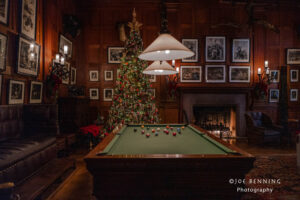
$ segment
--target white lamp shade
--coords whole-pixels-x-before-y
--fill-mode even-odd
[[[144,74],[153,75],[170,75],[178,73],[172,66],[165,61],[154,61],[153,63],[146,68],[143,72]]]
[[[152,42],[139,56],[140,59],[145,60],[151,61],[164,60],[173,60],[185,58],[194,56],[194,52],[193,52],[169,34],[165,33],[159,35],[157,39]]]

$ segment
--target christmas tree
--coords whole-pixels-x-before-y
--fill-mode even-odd
[[[133,12],[133,21],[128,24],[131,30],[128,39],[126,40],[123,55],[119,69],[119,74],[117,78],[117,85],[114,90],[114,94],[106,126],[108,132],[112,131],[117,124],[150,124],[159,122],[158,111],[155,104],[155,98],[151,92],[151,85],[148,77],[141,72],[148,66],[147,62],[139,59],[138,56],[143,50],[143,42],[139,33],[139,29],[142,24],[136,21],[135,9]]]

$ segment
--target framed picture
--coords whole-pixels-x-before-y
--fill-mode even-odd
[[[250,81],[250,66],[230,66],[229,69],[229,82],[238,83],[249,83]]]
[[[182,39],[182,44],[186,46],[189,49],[195,53],[195,55],[191,57],[182,59],[182,62],[198,62],[198,39]]]
[[[112,81],[113,79],[113,71],[106,71],[105,69],[104,73],[105,77],[105,81]]]
[[[290,92],[290,101],[298,101],[298,89],[291,89]]]
[[[65,62],[65,65],[63,66],[64,68],[64,73],[65,73],[62,77],[62,83],[65,84],[69,84],[70,80],[70,64],[69,62]]]
[[[226,72],[225,65],[206,65],[205,75],[206,81],[206,82],[211,83],[224,83],[226,79]]]
[[[280,81],[280,70],[270,70],[270,75],[272,84],[273,83],[279,83]]]
[[[233,39],[232,42],[232,62],[237,63],[249,63],[250,61],[250,40],[249,38],[247,39]]]
[[[121,63],[121,59],[123,55],[124,48],[122,47],[108,47],[108,63]]]
[[[149,92],[151,96],[155,97],[155,89],[154,88],[150,88],[149,90],[148,88],[148,92]]]
[[[202,67],[200,66],[181,66],[180,69],[180,81],[183,82],[201,82],[202,71]]]
[[[17,69],[17,73],[24,75],[35,76],[37,76],[39,71],[40,51],[40,46],[22,37],[19,37],[18,54]]]
[[[36,14],[37,4],[37,0],[21,0],[22,4],[21,5],[21,26],[20,30],[21,34],[22,34],[33,40],[35,40],[36,32]]]
[[[116,74],[117,72],[117,79],[120,75],[120,69],[117,69]]]
[[[0,33],[0,71],[5,71],[6,69],[6,63],[7,47],[7,36],[3,34]],[[0,6],[0,10],[1,12],[1,7]],[[0,14],[0,19],[1,17],[1,13]],[[0,4],[1,6],[1,2]]]
[[[112,101],[113,93],[113,89],[104,89],[104,101]]]
[[[8,104],[23,104],[24,102],[24,98],[25,82],[21,81],[11,80],[9,80],[8,89]]]
[[[76,78],[77,72],[76,68],[72,67],[71,68],[71,73],[70,74],[71,78],[70,83],[71,85],[75,85],[76,83]]]
[[[90,70],[89,73],[89,81],[99,81],[99,71],[97,70]]]
[[[97,88],[90,88],[89,91],[90,95],[90,99],[93,100],[99,100],[99,89]]]
[[[42,98],[43,84],[42,82],[32,81],[31,80],[30,91],[29,103],[42,103]]]
[[[8,15],[9,7],[9,0],[1,0],[0,3],[0,22],[6,25],[8,24],[8,19],[9,13]]]
[[[1,104],[2,90],[2,75],[0,73],[0,104]]]
[[[72,57],[72,50],[73,52],[72,46],[72,42],[64,36],[60,34],[59,39],[59,54],[60,52],[63,56],[64,54],[64,47],[65,45],[68,46],[68,52],[67,57],[70,58]]]
[[[290,70],[290,81],[293,82],[298,82],[299,80],[299,70]]]
[[[287,49],[287,64],[300,64],[300,49]]]
[[[279,102],[279,89],[270,89],[269,96],[269,102]]]
[[[156,75],[145,75],[148,76],[150,82],[156,82]]]
[[[223,36],[216,37],[210,36],[208,37],[206,37],[205,56],[206,63],[207,62],[225,62],[226,54],[226,38]]]

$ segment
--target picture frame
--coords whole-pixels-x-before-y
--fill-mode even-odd
[[[273,83],[279,83],[280,81],[280,70],[270,70],[270,75],[272,84]]]
[[[73,49],[72,42],[72,41],[68,39],[68,38],[61,34],[59,36],[59,54],[60,52],[63,56],[64,54],[64,46],[67,45],[68,47],[68,54],[66,55],[68,58],[72,58]]]
[[[62,83],[65,84],[69,84],[70,82],[70,63],[69,62],[65,62],[65,65],[63,67],[65,73],[66,73],[62,78]]]
[[[291,49],[287,49],[287,56],[286,54],[287,58],[286,56],[287,64],[289,65],[300,64],[300,48],[289,48]]]
[[[226,60],[226,37],[224,36],[207,36],[205,41],[205,61],[208,62],[225,62]]]
[[[297,70],[291,69],[290,72],[290,82],[298,82],[299,80],[299,70]]]
[[[180,69],[180,82],[201,82],[202,80],[202,67],[200,66],[181,66]]]
[[[20,29],[20,33],[30,39],[35,40],[36,38],[36,28],[37,10],[37,0],[21,0],[21,21],[20,25],[21,25]]]
[[[119,78],[120,73],[120,69],[117,69],[116,73],[116,77]]]
[[[10,0],[2,0],[0,3],[0,23],[7,25],[8,25],[9,17],[9,8]]]
[[[269,102],[274,103],[279,102],[279,96],[280,92],[279,94],[279,89],[270,89],[269,92]]]
[[[152,88],[148,89],[148,92],[152,95],[150,96],[156,97],[156,92],[155,88]]]
[[[42,103],[43,91],[43,83],[38,81],[31,81],[30,88],[29,103],[34,104],[38,104]]]
[[[232,62],[235,63],[249,63],[250,61],[251,48],[250,45],[250,39],[248,38],[237,38],[232,40]]]
[[[113,64],[117,64],[121,63],[121,59],[123,55],[124,47],[108,47],[108,63]]]
[[[298,101],[298,89],[290,89],[290,101],[294,101],[294,102]]]
[[[0,71],[5,71],[6,69],[6,61],[7,51],[8,43],[8,39],[7,35],[5,35],[1,33],[0,34]],[[1,17],[1,10],[0,12],[0,19]]]
[[[113,81],[113,71],[111,70],[105,70],[104,73],[104,77],[105,81]]]
[[[149,80],[149,81],[153,83],[156,82],[156,75],[145,75],[148,76]]]
[[[251,70],[250,66],[229,66],[229,82],[234,83],[250,83],[250,78]]]
[[[225,83],[226,81],[226,70],[225,65],[206,65],[205,74],[205,79],[207,83]]]
[[[2,96],[2,75],[0,73],[0,105],[2,101],[1,102]]]
[[[182,44],[195,53],[195,55],[191,57],[182,59],[181,62],[186,63],[194,62],[198,62],[198,54],[199,56],[198,49],[198,39],[182,39]]]
[[[40,64],[40,45],[37,44],[23,37],[19,37],[18,48],[17,66],[16,69],[17,73],[22,75],[33,76],[35,77],[38,76]]]
[[[89,73],[89,81],[93,82],[98,81],[99,81],[99,71],[97,70],[90,70]]]
[[[114,94],[113,89],[109,88],[107,88],[103,90],[103,100],[106,101],[112,101],[113,95]]]
[[[25,83],[24,81],[10,80],[9,79],[8,88],[8,104],[22,104],[24,103],[24,99]]]
[[[89,91],[91,101],[92,100],[99,100],[99,89],[97,88],[90,88]]]
[[[73,67],[71,67],[70,78],[70,83],[71,85],[75,85],[77,80],[77,69]]]

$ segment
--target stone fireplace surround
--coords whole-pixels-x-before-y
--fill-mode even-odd
[[[244,115],[246,111],[247,107],[247,94],[245,93],[231,93],[227,94],[219,93],[211,93],[183,92],[185,93],[181,93],[181,111],[185,112],[188,120],[191,124],[195,119],[193,115],[193,106],[197,105],[206,106],[204,105],[210,106],[214,106],[218,107],[222,106],[226,106],[230,105],[235,107],[236,113],[236,136],[239,137],[245,137],[245,120]],[[182,121],[186,123],[185,117],[181,114]]]

